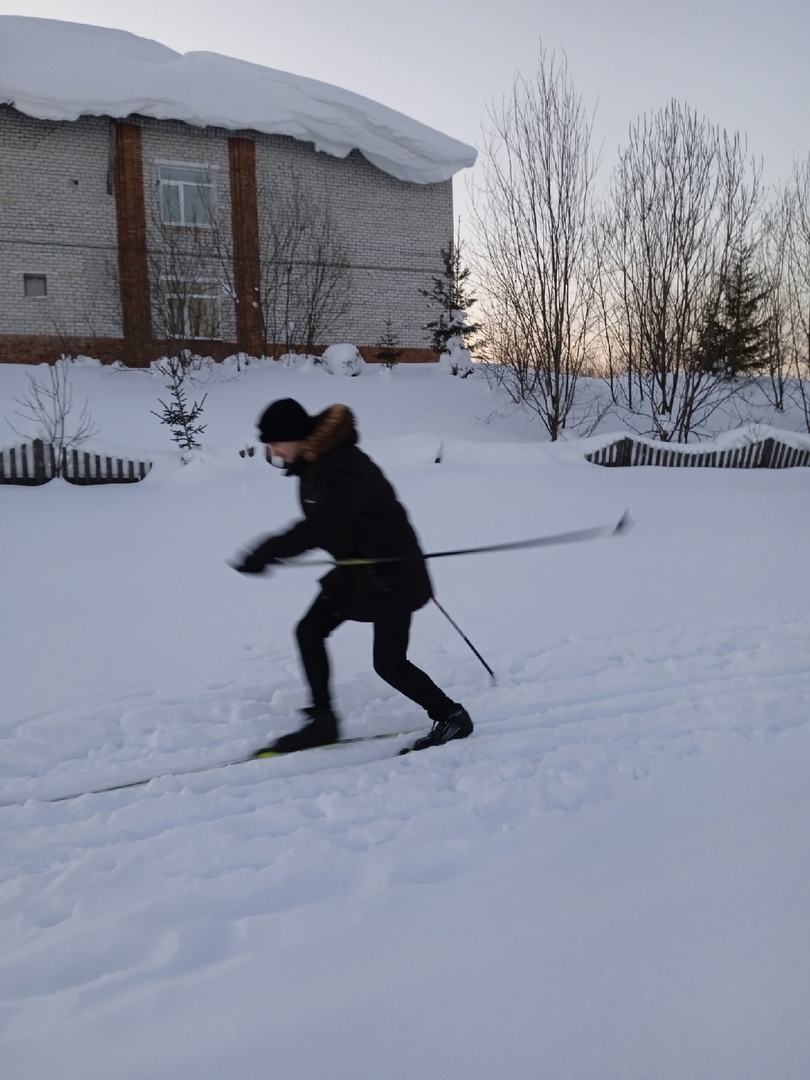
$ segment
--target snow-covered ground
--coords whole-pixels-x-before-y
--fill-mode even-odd
[[[810,783],[810,572],[810,470],[756,471],[600,468],[586,463],[576,442],[551,447],[525,417],[497,412],[502,403],[482,378],[456,379],[431,368],[366,369],[355,379],[268,363],[208,378],[204,451],[184,468],[151,410],[165,393],[154,375],[75,364],[71,373],[77,402],[88,396],[100,443],[156,462],[145,482],[82,489],[57,480],[39,488],[0,487],[2,700],[0,810],[0,1075],[5,1080],[201,1080],[287,1078],[298,1080],[492,1080],[805,1080],[810,1074]],[[291,394],[311,410],[342,400],[355,409],[364,446],[388,470],[429,551],[492,543],[616,521],[628,506],[636,524],[626,537],[563,547],[437,560],[432,566],[437,596],[497,672],[497,685],[433,606],[415,616],[411,654],[477,721],[472,739],[399,758],[398,741],[329,748],[283,759],[163,777],[145,786],[58,803],[45,799],[231,759],[295,725],[304,696],[290,630],[316,590],[317,569],[284,569],[267,579],[245,579],[225,565],[240,545],[296,516],[294,484],[256,457],[239,457],[266,402]],[[422,718],[371,672],[369,627],[341,627],[332,640],[338,699],[347,735],[419,727]],[[1,367],[0,444],[16,441],[7,424],[34,368]]]

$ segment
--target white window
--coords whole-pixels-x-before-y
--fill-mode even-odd
[[[163,164],[158,166],[161,194],[162,219],[164,224],[187,226],[210,227],[214,224],[216,215],[216,199],[215,170],[210,166],[192,165]]]
[[[211,280],[178,281],[173,280],[165,283],[167,306],[168,332],[170,337],[185,339],[217,339],[220,335],[220,289],[217,281]]]
[[[47,278],[45,274],[23,273],[23,291],[25,297],[47,297]]]

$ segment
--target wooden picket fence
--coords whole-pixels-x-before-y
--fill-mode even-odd
[[[143,480],[153,465],[147,461],[137,461],[90,452],[63,448],[59,452],[54,445],[40,440],[0,451],[0,484],[10,484],[34,486],[43,484],[58,476],[73,484],[82,485],[133,483]]]
[[[673,444],[642,442],[629,437],[623,437],[608,445],[585,455],[587,460],[598,465],[622,467],[641,465],[681,467],[736,468],[785,468],[810,466],[810,448],[803,449],[791,446],[772,437],[736,448],[720,450],[714,449],[686,450]]]

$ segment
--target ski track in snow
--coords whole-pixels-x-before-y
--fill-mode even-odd
[[[686,756],[714,753],[745,740],[769,740],[806,723],[810,714],[810,621],[692,631],[675,627],[609,638],[571,639],[493,657],[500,685],[484,689],[476,660],[448,656],[447,690],[468,705],[476,723],[474,738],[421,754],[395,757],[399,743],[371,743],[155,780],[147,786],[52,804],[38,800],[237,757],[288,726],[301,693],[287,652],[261,659],[278,676],[256,685],[216,683],[187,698],[147,690],[108,698],[87,711],[58,710],[26,720],[2,737],[2,802],[29,801],[0,808],[2,847],[0,919],[16,929],[0,970],[0,1025],[23,999],[76,989],[86,1006],[101,1005],[110,988],[178,975],[243,954],[258,940],[278,948],[331,933],[357,921],[392,889],[417,888],[468,873],[517,841],[521,830],[543,814],[579,812],[603,800],[623,797],[630,785]],[[370,674],[337,684],[347,736],[420,725],[420,714]],[[48,769],[56,744],[66,757]]]

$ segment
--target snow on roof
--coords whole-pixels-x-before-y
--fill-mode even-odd
[[[356,148],[376,167],[406,182],[429,183],[446,180],[475,161],[475,149],[374,101],[332,85],[210,52],[178,53],[157,42],[123,31],[61,21],[20,16],[0,16],[0,101],[33,118],[70,121],[87,114],[120,118],[134,114],[183,121],[191,125],[253,130],[312,142],[317,150],[342,158]]]

